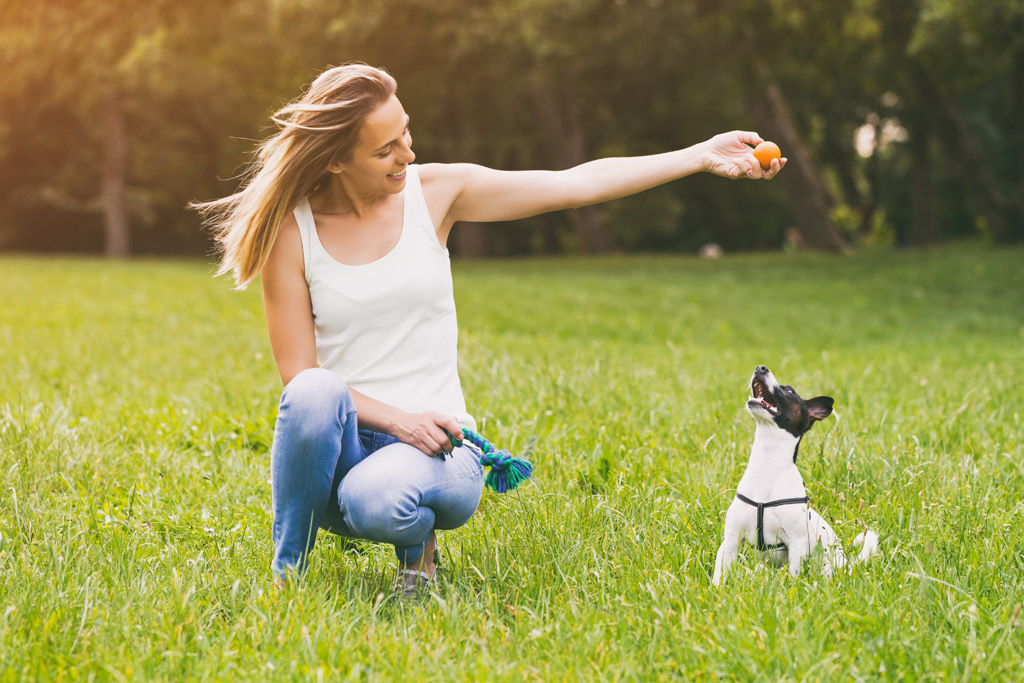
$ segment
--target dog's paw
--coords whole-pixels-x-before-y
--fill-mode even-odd
[[[879,548],[879,539],[878,534],[874,531],[869,529],[857,535],[853,542],[854,546],[861,549],[858,555],[858,560],[863,560],[868,558],[877,553]]]

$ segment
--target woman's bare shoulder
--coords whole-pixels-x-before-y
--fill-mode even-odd
[[[421,186],[434,225],[438,227],[438,238],[444,243],[452,222],[448,216],[451,206],[463,191],[470,176],[468,169],[474,165],[459,163],[431,163],[418,166]]]
[[[303,248],[298,223],[293,213],[289,213],[282,222],[270,251],[267,265],[278,271],[282,267],[293,268],[297,266],[301,271],[304,267],[303,262]]]

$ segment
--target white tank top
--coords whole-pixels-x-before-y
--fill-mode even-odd
[[[342,264],[329,255],[319,240],[308,198],[301,199],[294,211],[302,240],[305,276],[310,292],[315,330],[317,356],[320,366],[338,374],[353,389],[381,402],[409,412],[433,411],[454,415],[462,427],[476,430],[474,418],[468,414],[457,369],[457,323],[448,250],[440,244],[423,195],[417,165],[409,165],[403,194],[404,214],[401,236],[391,251],[377,261],[355,266]]]

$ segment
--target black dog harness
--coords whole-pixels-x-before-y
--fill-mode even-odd
[[[764,508],[774,507],[792,504],[805,504],[809,501],[809,497],[781,499],[764,503],[756,502],[737,492],[736,497],[741,501],[757,508],[757,547],[759,551],[773,551],[787,546],[781,542],[770,545],[765,544],[764,539],[763,524]]]

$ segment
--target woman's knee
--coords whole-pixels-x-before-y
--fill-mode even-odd
[[[338,499],[347,524],[354,534],[372,540],[392,542],[398,545],[410,545],[421,542],[432,529],[453,529],[466,523],[476,511],[482,492],[482,468],[476,455],[464,447],[457,450],[454,457],[444,461],[427,456],[407,444],[393,444],[378,451],[350,471],[340,484]]]
[[[292,402],[296,403],[309,400],[320,401],[337,400],[350,393],[348,387],[342,378],[332,371],[317,367],[305,369],[294,376],[283,389],[282,396],[282,402]]]
[[[467,473],[446,483],[441,489],[431,496],[429,501],[435,514],[435,528],[448,530],[457,528],[468,522],[477,510],[482,497],[483,487],[483,474],[481,468],[473,472]]]
[[[349,413],[354,411],[351,394],[345,382],[333,372],[320,368],[309,368],[299,373],[287,384],[282,393],[278,416],[278,420],[286,420],[302,433],[316,435],[345,417]]]

